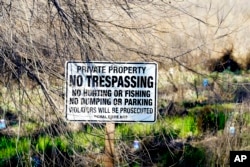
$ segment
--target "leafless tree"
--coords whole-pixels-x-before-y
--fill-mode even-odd
[[[69,0],[22,0],[18,1],[0,0],[0,55],[1,85],[2,92],[1,103],[6,104],[18,111],[18,118],[19,122],[18,137],[22,134],[22,125],[28,117],[42,122],[46,126],[54,121],[63,122],[64,112],[64,65],[67,60],[96,61],[156,61],[164,72],[162,78],[168,78],[166,82],[175,86],[181,79],[176,77],[179,72],[186,71],[190,74],[205,76],[206,72],[200,69],[212,55],[216,55],[225,48],[235,45],[234,37],[240,32],[245,31],[245,26],[248,21],[248,17],[238,16],[242,18],[232,23],[233,15],[239,11],[233,8],[234,4],[229,4],[224,1],[221,6],[212,0],[204,2],[193,1],[161,0],[149,0],[145,1],[137,0],[96,0],[92,1],[88,0],[77,1]],[[63,128],[60,133],[65,132],[67,128]],[[174,69],[173,73],[169,73],[170,68]]]

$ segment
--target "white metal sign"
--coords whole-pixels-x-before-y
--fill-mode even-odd
[[[67,120],[74,121],[108,122],[156,122],[157,90],[157,64],[152,62],[148,63],[117,62],[74,62],[70,61],[65,64],[66,88],[66,95],[65,99],[66,109],[66,116]]]

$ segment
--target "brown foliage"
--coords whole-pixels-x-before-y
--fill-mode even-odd
[[[232,49],[227,49],[220,58],[216,59],[211,59],[208,63],[209,70],[213,72],[223,72],[225,70],[229,70],[233,72],[235,72],[242,69],[242,65],[238,64],[236,60],[234,59],[233,54],[233,49],[231,48]]]

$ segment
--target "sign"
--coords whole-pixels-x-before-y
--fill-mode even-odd
[[[66,89],[66,96],[65,101],[66,107],[66,120],[73,121],[109,122],[156,122],[157,88],[157,64],[152,62],[148,63],[118,62],[72,62],[70,61],[65,63]]]

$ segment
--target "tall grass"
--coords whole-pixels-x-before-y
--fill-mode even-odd
[[[117,126],[116,131],[116,135],[117,137],[126,138],[130,137],[132,138],[134,137],[145,138],[160,135],[158,134],[168,135],[172,136],[174,138],[178,137],[181,138],[185,138],[189,136],[197,136],[198,134],[198,130],[196,120],[197,119],[192,116],[188,116],[180,117],[175,116],[177,117],[166,117],[159,120],[156,123],[152,124],[145,124],[141,123],[135,124],[125,124]]]
[[[19,155],[33,156],[32,154],[44,155],[48,154],[50,156],[53,151],[53,149],[57,149],[65,153],[70,154],[74,152],[78,152],[82,154],[95,153],[99,153],[104,152],[104,134],[103,129],[99,128],[90,128],[92,127],[86,129],[86,131],[78,132],[73,133],[69,135],[51,136],[48,135],[40,136],[36,139],[33,139],[29,137],[22,137],[17,143],[16,138],[6,137],[0,137],[0,159],[2,159],[1,163],[5,164],[7,159],[8,160]],[[193,118],[188,116],[183,118],[169,118],[161,119],[154,124],[145,124],[141,123],[135,124],[122,124],[117,126],[115,134],[117,140],[122,140],[128,144],[136,138],[145,139],[152,139],[156,136],[161,135],[167,136],[169,135],[174,138],[178,137],[186,137],[191,134],[195,135],[197,131]],[[19,159],[24,159],[24,156],[20,156]]]
[[[9,163],[10,160],[14,158],[17,164],[30,164],[29,158],[36,154],[40,156],[46,164],[50,164],[51,158],[60,155],[55,152],[55,149],[66,155],[72,155],[76,153],[83,156],[88,157],[90,153],[92,155],[97,155],[104,152],[104,139],[105,135],[104,129],[91,126],[89,126],[84,130],[56,136],[50,136],[45,134],[44,136],[38,136],[38,138],[22,137],[17,141],[15,137],[0,137],[0,165],[4,166]],[[116,144],[123,143],[127,145],[125,148],[131,147],[133,140],[138,138],[142,145],[143,144],[153,144],[154,141],[161,142],[171,142],[169,140],[178,138],[185,139],[189,137],[198,137],[203,133],[199,128],[199,124],[198,120],[200,115],[195,115],[194,112],[203,112],[202,110],[207,110],[207,106],[191,108],[192,113],[186,116],[178,117],[179,116],[159,118],[157,122],[152,124],[137,123],[135,124],[120,124],[116,125],[115,134],[115,138]],[[199,164],[204,164],[204,156],[205,152],[202,148],[204,147],[186,147],[185,145],[183,155],[186,160],[182,163]],[[226,107],[229,111],[231,106],[229,103],[221,106],[209,105],[209,111],[217,110],[218,112],[216,118],[213,112],[204,112],[209,116],[205,118],[218,123],[217,126],[218,129],[225,127],[225,123],[227,119],[224,112]],[[250,137],[245,133],[238,137],[237,142],[231,143],[235,145],[241,141],[241,145],[247,147],[250,143],[246,140]],[[164,161],[164,156],[166,160],[173,156],[171,152],[160,155],[158,164],[161,165],[170,163]],[[249,114],[244,112],[241,117],[237,116],[235,119],[243,118],[245,125],[249,126]],[[221,143],[220,147],[224,150],[226,145]],[[218,158],[222,161],[222,158],[213,153],[213,156]],[[213,118],[222,119],[219,121]],[[179,157],[179,152],[175,156]],[[227,138],[225,136],[221,138]],[[178,158],[174,160],[178,161]],[[221,133],[217,135],[222,135]]]
[[[29,163],[28,157],[30,149],[31,149],[31,140],[28,138],[24,138],[17,140],[16,138],[0,137],[0,166],[4,166],[9,163],[7,162],[12,160],[11,159],[11,158],[18,159],[22,160],[19,162],[24,163]]]
[[[190,136],[195,136],[199,135],[199,133],[196,120],[197,119],[192,116],[187,116],[183,117],[179,117],[169,118],[166,120],[169,124],[174,130],[178,131],[178,137],[182,138],[186,138]]]

